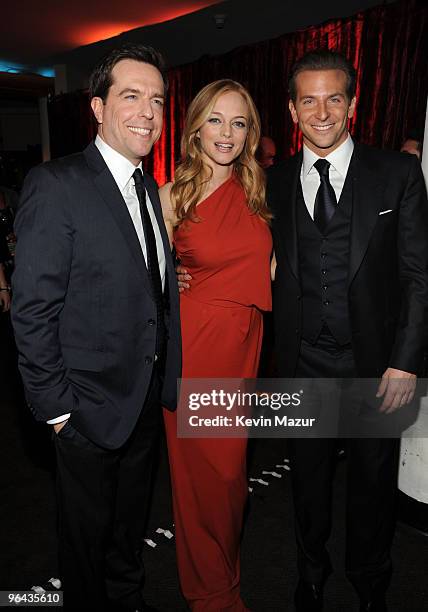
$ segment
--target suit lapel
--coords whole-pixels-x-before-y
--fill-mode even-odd
[[[284,237],[283,244],[288,256],[288,260],[292,271],[296,278],[299,278],[298,249],[297,224],[296,217],[297,213],[296,208],[296,197],[301,168],[302,158],[301,152],[289,161],[290,165],[285,175],[285,179],[282,185],[282,191],[280,197],[280,211],[279,218],[281,233]]]
[[[165,293],[166,295],[167,283],[169,289],[168,291],[169,299],[177,293],[177,282],[173,259],[171,253],[171,248],[163,217],[158,191],[156,184],[151,181],[145,181],[146,189],[151,201],[158,224],[162,239],[163,246],[165,254],[166,266]]]
[[[113,177],[94,143],[91,143],[84,152],[86,158],[89,166],[94,172],[93,181],[96,188],[108,208],[120,231],[129,249],[142,278],[148,292],[152,294],[152,290],[141,246],[133,223],[122,195]]]
[[[351,162],[349,171],[352,171],[352,191],[353,199],[351,229],[350,246],[350,257],[348,279],[349,286],[350,285],[361,264],[367,249],[374,228],[377,222],[379,211],[382,205],[381,191],[383,187],[364,155],[364,151],[356,144]]]
[[[156,218],[160,232],[163,246],[166,258],[167,266],[170,263],[171,257],[167,256],[171,253],[171,249],[168,236],[163,218],[161,206],[159,198],[158,190],[156,184],[151,182],[145,181],[145,184]]]

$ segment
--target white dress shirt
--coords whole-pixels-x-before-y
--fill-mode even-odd
[[[97,135],[95,143],[114,179],[123,197],[127,207],[138,237],[147,266],[147,251],[142,222],[139,202],[136,192],[133,174],[137,167],[143,172],[141,163],[136,167],[126,158],[111,147]],[[151,201],[146,191],[146,199],[147,207],[152,223],[156,241],[158,258],[162,284],[164,290],[165,282],[166,259],[160,232]],[[48,424],[55,424],[60,423],[70,418],[71,412],[47,421]]]
[[[354,147],[354,144],[349,134],[347,139],[336,149],[324,158],[330,162],[329,175],[330,182],[335,192],[338,203],[343,189]],[[314,208],[316,196],[320,183],[320,176],[314,164],[320,157],[305,145],[303,147],[303,160],[300,177],[304,200],[312,220],[314,216]]]

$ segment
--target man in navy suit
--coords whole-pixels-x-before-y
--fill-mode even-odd
[[[163,61],[154,49],[140,45],[127,45],[108,54],[93,71],[90,84],[91,104],[98,126],[98,136],[83,152],[43,164],[30,172],[25,182],[16,221],[17,242],[13,305],[13,320],[27,399],[35,419],[52,424],[57,458],[60,566],[66,609],[117,610],[151,609],[142,600],[143,579],[142,546],[149,499],[155,443],[161,416],[161,404],[172,410],[176,408],[176,382],[181,366],[178,289],[155,181],[142,171],[141,162],[161,135],[167,81]]]
[[[282,377],[317,378],[372,378],[378,380],[379,411],[388,414],[403,409],[413,398],[417,375],[421,370],[427,337],[428,301],[428,204],[420,165],[414,156],[379,150],[354,143],[348,132],[348,121],[355,112],[355,70],[343,56],[326,50],[309,52],[295,64],[290,80],[290,111],[303,136],[303,151],[271,169],[268,180],[268,202],[274,213],[273,225],[274,247],[277,261],[273,306],[278,371]],[[347,575],[359,595],[361,611],[382,612],[386,610],[385,593],[391,577],[390,547],[394,531],[394,512],[399,440],[369,437],[348,439],[346,563]],[[289,439],[300,581],[295,594],[296,611],[321,610],[323,586],[332,568],[326,546],[331,526],[331,489],[336,445],[334,439]]]

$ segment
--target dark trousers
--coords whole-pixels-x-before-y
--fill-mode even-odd
[[[399,439],[352,438],[342,440],[347,450],[346,551],[346,574],[362,600],[370,600],[386,590],[390,580],[391,572],[390,549],[395,527],[395,499],[399,451]],[[337,443],[336,439],[316,438],[312,439],[292,439],[288,440],[292,470],[292,482],[295,512],[295,524],[298,553],[298,565],[300,576],[306,581],[321,586],[331,571],[330,560],[326,546],[331,530],[332,483],[335,463]],[[314,346],[302,340],[297,376],[302,378],[325,377],[350,378],[356,375],[351,346],[339,346],[327,331],[322,335]]]
[[[161,416],[159,401],[159,380],[155,373],[146,402],[134,430],[124,446],[117,450],[107,450],[99,447],[83,436],[68,423],[54,438],[57,458],[57,494],[58,504],[60,568],[64,591],[64,606],[66,610],[107,610],[109,604],[114,610],[122,606],[134,610],[141,607],[144,572],[142,557],[143,539],[151,492],[153,464]]]

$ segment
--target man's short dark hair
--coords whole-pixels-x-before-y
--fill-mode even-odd
[[[89,88],[90,100],[94,97],[99,97],[105,102],[110,88],[112,84],[112,71],[116,64],[122,60],[129,59],[149,64],[158,69],[162,77],[166,93],[168,86],[168,81],[165,63],[161,54],[152,47],[139,44],[126,44],[118,48],[113,50],[103,57],[93,70],[89,80]]]
[[[307,53],[298,60],[296,62],[292,68],[289,80],[289,95],[294,103],[297,97],[296,81],[296,77],[300,72],[312,70],[312,71],[325,70],[342,70],[346,76],[346,92],[349,102],[354,97],[356,85],[356,72],[352,64],[340,53],[324,49],[312,51]]]

